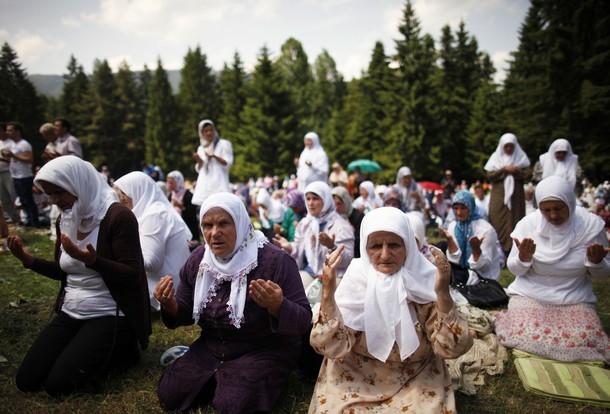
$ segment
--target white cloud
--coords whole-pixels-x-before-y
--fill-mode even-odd
[[[19,62],[26,68],[43,60],[48,56],[64,48],[65,44],[63,41],[43,37],[26,31],[21,30],[11,35],[5,32],[6,36],[3,32],[0,37],[6,38],[6,40],[17,53]]]
[[[509,67],[508,61],[511,57],[509,51],[499,51],[494,53],[491,57],[491,59],[497,71],[495,75],[494,79],[496,83],[502,83],[506,76],[506,72]]]
[[[61,18],[61,24],[67,27],[77,28],[81,28],[81,24],[80,20],[70,16],[66,16]]]

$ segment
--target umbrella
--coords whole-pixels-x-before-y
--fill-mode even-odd
[[[418,183],[421,188],[430,191],[434,191],[441,190],[444,188],[439,184],[434,182],[428,181],[420,181]]]
[[[351,162],[347,165],[348,170],[352,170],[359,166],[360,171],[364,173],[377,172],[382,170],[381,166],[377,162],[367,159],[359,159]]]

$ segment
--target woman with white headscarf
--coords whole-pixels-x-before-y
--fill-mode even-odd
[[[379,207],[383,206],[383,202],[380,198],[376,196],[374,184],[370,181],[365,181],[360,184],[359,189],[360,196],[356,198],[352,204],[353,208],[357,209],[364,214],[368,213],[372,210]]]
[[[193,156],[196,161],[195,170],[198,174],[198,176],[192,201],[196,205],[200,206],[207,197],[218,192],[230,192],[229,170],[233,163],[233,149],[230,141],[220,138],[214,123],[210,119],[200,121],[198,128],[198,132],[200,139],[200,144]]]
[[[525,205],[524,182],[531,177],[530,160],[520,146],[515,135],[511,133],[507,133],[502,136],[496,149],[483,168],[487,171],[487,177],[491,184],[491,189],[488,214],[489,221],[495,229],[506,256],[512,245],[510,234],[517,222],[525,216]]]
[[[75,156],[62,156],[50,161],[41,168],[34,181],[35,185],[46,193],[61,212],[57,225],[58,236],[55,246],[55,259],[51,261],[33,256],[28,250],[19,236],[9,236],[8,247],[25,267],[62,283],[55,307],[56,315],[40,334],[27,353],[17,373],[16,386],[23,391],[37,391],[43,389],[51,395],[70,393],[90,387],[112,368],[120,365],[131,366],[139,360],[138,342],[142,349],[146,349],[151,331],[150,311],[146,281],[136,219],[130,210],[118,202],[116,194],[92,165]]]
[[[571,184],[561,177],[551,176],[541,181],[536,188],[537,210],[520,221],[512,234],[514,245],[507,263],[509,269],[516,277],[507,289],[510,296],[508,310],[496,314],[495,329],[503,345],[545,357],[565,361],[589,360],[610,362],[610,344],[595,309],[596,298],[592,288],[592,277],[603,278],[610,276],[610,261],[607,254],[608,244],[602,219],[576,204],[576,198]]]
[[[301,348],[301,336],[311,326],[311,311],[298,276],[298,270],[294,260],[267,240],[261,232],[254,230],[243,202],[238,196],[228,193],[218,193],[206,199],[200,213],[205,245],[196,248],[180,271],[180,284],[176,291],[172,277],[163,277],[153,293],[162,305],[162,319],[167,327],[174,328],[195,323],[201,327],[201,334],[190,346],[188,351],[164,371],[159,382],[157,391],[162,407],[168,411],[187,411],[210,401],[217,413],[237,413],[270,412],[278,400],[297,362]]]
[[[304,143],[305,147],[302,152],[298,160],[297,174],[298,188],[304,194],[306,186],[311,183],[317,181],[327,182],[329,173],[329,159],[320,142],[319,136],[314,132],[308,132],[304,137]]]
[[[174,275],[176,285],[179,281],[177,277],[179,270],[189,257],[189,241],[193,238],[190,230],[152,179],[144,173],[137,171],[127,174],[115,181],[114,186],[119,196],[119,200],[130,208],[138,220],[140,240],[150,295],[151,306],[156,310],[160,309],[159,302],[153,297],[152,292],[162,276],[167,275]]]
[[[409,167],[403,166],[397,172],[395,187],[402,193],[404,203],[406,207],[406,211],[417,212],[422,215],[422,219],[424,219],[425,203],[425,199],[423,191],[421,187],[413,178],[411,169]]]
[[[554,141],[550,146],[547,152],[541,155],[534,168],[534,180],[537,181],[555,175],[562,177],[575,189],[579,185],[578,180],[582,177],[583,173],[578,160],[578,155],[574,154],[571,145],[568,140],[561,138]]]
[[[360,231],[361,223],[364,217],[364,213],[359,210],[353,208],[350,194],[347,188],[342,186],[332,188],[331,192],[335,203],[336,212],[344,218],[347,219],[352,226],[354,234],[354,257],[356,258],[360,257]]]
[[[180,171],[174,170],[169,173],[167,177],[167,188],[169,193],[168,198],[171,204],[186,224],[193,237],[189,245],[191,249],[199,245],[201,235],[198,222],[198,208],[192,202],[193,193],[185,186],[184,176]]]
[[[339,250],[328,256],[324,268],[323,292],[320,312],[314,323],[310,343],[324,358],[309,409],[309,413],[365,411],[376,412],[401,412],[416,406],[418,412],[455,412],[455,400],[450,377],[444,359],[459,357],[473,345],[466,320],[458,312],[449,293],[451,267],[439,248],[433,250],[438,269],[419,253],[414,236],[404,213],[393,207],[382,207],[366,214],[361,227],[361,258],[352,261],[340,285],[336,287],[336,270],[342,260]]]
[[[283,237],[276,235],[272,242],[287,251],[296,260],[301,274],[301,279],[305,288],[316,281],[321,276],[324,259],[328,253],[335,250],[340,244],[345,246],[342,255],[343,264],[338,268],[338,278],[342,277],[344,272],[353,256],[354,236],[352,227],[349,222],[339,215],[335,210],[335,204],[328,183],[317,181],[307,185],[305,192],[307,215],[300,222],[297,228],[294,241],[290,243]]]

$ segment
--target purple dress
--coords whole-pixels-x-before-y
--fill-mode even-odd
[[[209,381],[217,383],[212,402],[217,413],[246,413],[256,411],[271,411],[278,400],[299,357],[301,348],[301,337],[311,326],[311,310],[303,288],[296,263],[290,256],[272,244],[266,244],[258,253],[258,266],[247,276],[248,284],[254,279],[266,279],[275,282],[282,288],[284,297],[280,310],[280,319],[276,319],[247,296],[244,311],[244,320],[239,330],[231,324],[227,308],[230,292],[231,282],[221,284],[213,301],[203,310],[198,323],[202,329],[200,337],[193,342],[185,354],[163,372],[159,382],[157,391],[162,407],[169,411],[185,411],[200,400],[200,392]],[[206,247],[200,246],[191,255],[180,272],[180,284],[176,294],[178,305],[178,314],[175,320],[162,311],[163,322],[170,328],[192,324],[193,294],[197,272]]]

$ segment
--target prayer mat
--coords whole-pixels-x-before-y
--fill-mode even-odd
[[[516,357],[514,361],[520,378],[526,390],[535,394],[559,400],[596,405],[610,408],[610,371],[599,366],[590,364],[557,361],[533,356],[527,357]]]

